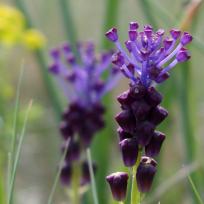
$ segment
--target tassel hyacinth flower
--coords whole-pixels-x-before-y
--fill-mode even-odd
[[[81,63],[78,63],[69,44],[65,44],[60,48],[52,49],[51,54],[53,62],[49,69],[56,79],[68,100],[69,104],[62,114],[62,120],[60,126],[61,135],[63,139],[62,152],[66,149],[67,140],[70,139],[68,150],[65,159],[64,165],[61,172],[61,179],[63,184],[69,185],[72,177],[74,165],[77,163],[81,170],[81,175],[80,184],[83,185],[90,183],[90,177],[88,169],[88,163],[84,159],[82,152],[90,145],[94,135],[104,127],[104,121],[103,117],[105,109],[102,103],[102,98],[104,94],[111,90],[118,80],[119,75],[117,69],[112,68],[111,60],[112,52],[106,52],[97,57],[95,53],[94,43],[88,42],[86,43],[80,43],[77,48],[81,59]],[[104,72],[108,72],[108,76],[106,81],[102,80],[102,76]],[[96,171],[96,166],[93,164],[93,170]]]
[[[156,170],[157,163],[154,159],[159,153],[163,142],[165,138],[165,134],[156,130],[157,126],[168,116],[168,111],[159,104],[162,102],[162,95],[156,90],[155,85],[163,82],[170,77],[169,71],[179,63],[187,61],[190,57],[189,51],[184,47],[192,41],[192,37],[188,32],[181,33],[181,31],[174,29],[170,30],[170,37],[165,37],[165,32],[161,29],[155,32],[150,25],[145,25],[143,31],[139,32],[139,26],[137,22],[131,22],[128,30],[129,38],[125,43],[128,53],[125,51],[120,43],[116,28],[112,28],[106,33],[106,37],[115,44],[117,51],[112,57],[112,63],[120,69],[124,76],[130,79],[129,89],[121,94],[117,99],[121,106],[121,112],[117,114],[115,118],[120,127],[118,129],[119,143],[125,167],[133,167],[132,176],[133,180],[131,198],[131,203],[139,203],[139,192],[145,193],[150,190]]]

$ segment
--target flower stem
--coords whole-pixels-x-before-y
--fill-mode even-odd
[[[119,201],[119,203],[117,204],[124,204],[124,202],[123,201]]]
[[[80,173],[81,175],[80,167],[78,162],[77,162],[73,164],[73,168],[72,183],[72,202],[70,203],[76,204],[80,204],[80,196],[79,192],[80,182]]]
[[[98,204],[99,203],[98,201],[97,190],[96,188],[94,175],[92,162],[90,149],[88,147],[87,152],[88,161],[89,171],[91,178],[92,193],[93,193],[94,204]]]
[[[132,174],[132,182],[131,197],[131,204],[140,204],[140,192],[138,190],[136,180],[136,174],[139,163],[141,159],[142,151],[140,150],[139,149],[138,156],[135,166],[133,167]]]

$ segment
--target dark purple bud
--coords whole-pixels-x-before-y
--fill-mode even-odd
[[[79,184],[84,185],[86,185],[90,183],[91,181],[90,175],[89,166],[87,161],[84,161],[82,164],[82,168],[81,183]],[[94,174],[96,173],[97,169],[97,167],[95,163],[92,163],[92,166]]]
[[[127,66],[128,70],[134,75],[135,71],[135,66],[133,64],[129,63]]]
[[[169,31],[171,32],[170,33],[173,39],[177,40],[180,36],[181,35],[181,31],[177,29],[173,29]]]
[[[71,182],[72,170],[71,165],[68,163],[64,163],[63,167],[62,167],[60,175],[60,179],[63,185],[68,186],[69,186]]]
[[[163,43],[164,45],[164,49],[167,50],[170,48],[173,43],[173,39],[169,38],[165,38],[167,39],[164,39]]]
[[[145,193],[149,191],[152,185],[155,174],[157,170],[156,168],[157,164],[157,163],[153,158],[147,157],[142,157],[141,161],[138,167],[136,175],[137,183],[138,188],[140,192]]]
[[[153,30],[152,26],[150,25],[145,25],[144,28],[144,30]]]
[[[148,39],[149,38],[152,36],[153,30],[148,28],[147,28],[143,30],[145,31],[144,32]]]
[[[147,91],[146,97],[146,101],[150,106],[154,107],[161,103],[162,99],[162,95],[153,87],[152,86],[148,88]]]
[[[121,141],[125,139],[132,138],[133,136],[133,135],[129,133],[124,131],[120,126],[117,130],[119,137],[119,141]]]
[[[130,30],[137,30],[139,27],[138,23],[136,22],[130,22],[129,26]]]
[[[166,72],[162,74],[157,77],[155,81],[158,83],[161,83],[168,79],[170,76],[171,75],[167,72]]]
[[[80,156],[80,146],[79,142],[71,140],[71,141],[68,147],[66,157],[65,159],[68,163],[74,161],[79,160]],[[67,149],[65,142],[62,147],[62,152],[66,151],[66,147]]]
[[[128,51],[131,52],[132,52],[132,42],[128,40],[126,42],[125,40],[125,45]]]
[[[68,63],[72,65],[76,63],[76,59],[73,53],[69,53],[66,57],[67,64]]]
[[[136,125],[136,121],[134,116],[132,112],[129,110],[123,110],[123,111],[118,114],[117,114],[115,118],[119,125],[126,131],[130,133],[134,131]]]
[[[150,157],[154,157],[158,155],[159,153],[164,140],[165,140],[165,134],[161,132],[157,131],[155,131],[149,143],[145,148],[145,154]]]
[[[191,56],[190,55],[189,51],[187,49],[183,48],[182,47],[176,56],[177,61],[180,62],[184,62],[190,59]]]
[[[71,52],[71,47],[68,43],[64,43],[63,47],[62,45],[63,50],[66,54]]]
[[[140,99],[144,97],[146,93],[146,89],[143,85],[139,83],[140,84],[130,84],[130,96],[131,96],[136,99]]]
[[[71,137],[73,136],[73,131],[69,124],[65,121],[62,121],[60,124],[60,130],[61,134],[65,140],[66,140]]]
[[[154,130],[155,126],[150,122],[149,121],[145,121],[143,122],[142,122],[138,124],[137,123],[136,132],[136,137],[139,144],[143,147],[149,144],[150,141],[154,132]]]
[[[124,58],[120,52],[113,54],[112,59],[112,63],[120,67],[125,63],[125,59]]]
[[[79,131],[79,135],[81,140],[83,144],[86,148],[89,147],[92,141],[94,135],[95,127],[91,128],[81,127]]]
[[[52,74],[57,75],[59,72],[59,65],[55,63],[56,64],[52,64],[49,68],[49,70]]]
[[[151,108],[145,101],[141,100],[142,101],[136,101],[131,104],[132,111],[137,121],[138,120],[140,121],[145,119],[149,113],[149,112]]]
[[[122,154],[123,161],[125,166],[130,167],[134,166],[136,162],[138,154],[138,144],[136,139],[134,138],[130,138],[122,140],[119,144],[120,144],[120,147]]]
[[[140,50],[140,53],[143,60],[147,60],[150,54],[150,52],[146,50]]]
[[[128,107],[133,103],[134,99],[130,94],[130,91],[128,90],[124,92],[117,97],[118,102],[122,105],[123,108],[127,108]]]
[[[184,46],[190,43],[193,39],[193,38],[188,32],[184,32],[181,38],[181,42],[183,46]]]
[[[135,30],[130,30],[129,33],[129,37],[130,41],[135,41],[137,38],[137,31]]]
[[[55,48],[50,51],[50,55],[54,60],[58,60],[60,57],[60,49],[56,48]]]
[[[149,71],[149,75],[150,79],[155,80],[156,80],[156,79],[159,75],[161,71],[161,69],[155,66],[154,66],[150,68]]]
[[[105,107],[100,103],[95,103],[91,106],[93,106],[93,112],[97,114],[104,114],[105,112]]]
[[[115,28],[110,29],[107,33],[106,31],[106,34],[105,34],[108,39],[113,42],[116,42],[118,39],[117,29]]]
[[[127,188],[128,174],[124,172],[118,172],[114,173],[106,177],[106,179],[110,186],[112,194],[114,199],[118,201],[122,201],[125,200],[126,196]]]
[[[155,126],[159,125],[168,115],[168,111],[164,108],[160,106],[156,106],[158,107],[153,108],[150,114],[149,119]]]

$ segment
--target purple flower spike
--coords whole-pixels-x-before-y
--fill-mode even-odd
[[[106,36],[110,41],[115,42],[119,39],[118,38],[117,29],[115,28],[110,29],[107,33],[106,31]]]
[[[117,172],[115,173],[114,173],[106,177],[106,179],[110,186],[112,192],[113,198],[117,201],[124,201],[126,197],[127,188],[128,174],[123,172]]]
[[[147,157],[142,157],[141,161],[138,167],[136,175],[137,183],[138,188],[140,192],[145,193],[151,190],[149,189],[151,188],[155,173],[156,173],[156,168],[157,164],[155,160],[153,158]]]
[[[170,37],[164,37],[164,30],[160,29],[155,32],[151,25],[146,25],[140,33],[138,30],[138,24],[133,21],[130,25],[130,29],[128,32],[129,36],[129,40],[125,41],[125,45],[129,53],[126,53],[119,41],[116,28],[113,28],[106,33],[107,38],[114,42],[118,51],[124,58],[124,62],[123,67],[127,67],[129,63],[134,66],[135,70],[134,74],[129,74],[129,69],[121,69],[122,73],[127,77],[134,83],[141,82],[143,86],[147,88],[153,84],[153,82],[159,83],[163,82],[165,77],[161,78],[160,76],[167,72],[171,69],[176,66],[176,64],[183,61],[176,60],[181,47],[186,45],[192,41],[192,37],[189,33],[185,32],[181,36],[181,31],[176,29],[170,30]],[[156,75],[159,77],[152,77],[152,73],[155,73],[157,71]],[[118,66],[121,67],[121,65]]]
[[[165,140],[165,136],[164,133],[157,131],[155,131],[149,143],[145,148],[145,152],[146,156],[153,157],[157,156],[159,153],[164,140]]]
[[[181,42],[183,46],[184,46],[190,43],[193,39],[193,38],[188,32],[184,32],[181,38]]]
[[[128,138],[130,139],[125,139],[120,142],[119,145],[120,143],[120,148],[122,153],[123,161],[125,166],[130,167],[134,166],[136,162],[138,154],[138,148],[139,150],[137,140],[133,138]]]
[[[176,57],[177,61],[180,62],[184,62],[190,59],[191,56],[190,55],[188,50],[184,48],[181,48],[181,49],[178,53]]]

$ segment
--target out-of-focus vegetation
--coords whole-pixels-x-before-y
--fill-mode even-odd
[[[23,77],[21,81],[20,102],[16,126],[17,138],[21,132],[28,102],[33,98],[33,104],[30,114],[17,173],[14,198],[15,204],[43,204],[47,202],[60,157],[60,137],[58,131],[58,114],[67,102],[59,89],[53,85],[53,81],[48,75],[47,68],[49,63],[48,50],[62,42],[68,40],[72,43],[77,40],[81,41],[92,40],[96,43],[98,51],[110,47],[104,36],[104,32],[116,24],[122,37],[121,41],[127,39],[128,22],[137,20],[141,24],[151,24],[156,28],[162,28],[169,30],[173,27],[179,27],[192,33],[194,37],[193,45],[190,47],[192,58],[190,63],[177,66],[172,74],[171,79],[160,87],[165,97],[163,106],[169,109],[170,118],[160,127],[167,135],[159,160],[159,170],[151,193],[147,196],[146,203],[181,203],[186,204],[197,203],[188,180],[188,174],[192,172],[192,178],[198,191],[204,200],[204,180],[203,157],[204,141],[203,137],[204,103],[203,85],[204,71],[203,67],[204,59],[204,31],[203,27],[204,13],[204,5],[199,0],[185,1],[168,0],[164,1],[158,0],[108,0],[104,1],[96,0],[48,0],[9,0],[2,0],[0,6],[0,112],[0,203],[5,204],[6,180],[8,161],[8,153],[11,149],[11,144],[13,132],[13,122],[15,113],[16,93],[21,65],[24,64]],[[122,168],[122,163],[117,144],[116,127],[114,120],[114,114],[120,109],[116,99],[116,95],[127,88],[127,82],[122,80],[111,94],[104,100],[107,110],[106,122],[108,127],[97,136],[92,147],[92,156],[98,163],[98,172],[96,176],[96,181],[100,203],[113,203],[104,176],[109,173]],[[53,203],[70,203],[63,188],[58,184]],[[84,204],[93,203],[90,190],[84,198]]]

